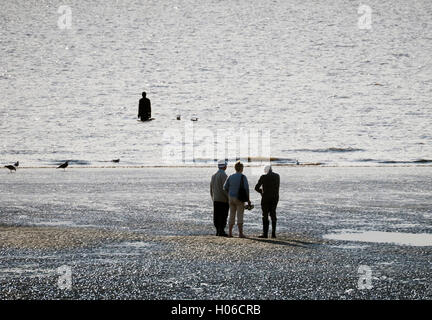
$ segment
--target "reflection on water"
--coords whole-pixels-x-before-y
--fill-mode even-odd
[[[9,164],[19,160],[24,167],[54,165],[72,159],[71,166],[84,165],[101,166],[121,157],[120,165],[158,165],[168,160],[164,152],[173,145],[186,160],[186,146],[194,145],[196,158],[202,157],[201,150],[210,150],[206,157],[214,158],[218,131],[240,133],[243,128],[257,133],[270,127],[271,156],[306,163],[323,163],[335,165],[430,165],[432,152],[430,119],[432,115],[430,87],[431,61],[430,46],[432,2],[427,0],[411,1],[396,0],[372,1],[372,30],[362,30],[357,25],[359,2],[350,0],[305,2],[292,0],[261,1],[257,0],[215,1],[206,0],[150,1],[125,0],[108,2],[76,0],[69,3],[72,14],[71,29],[58,28],[60,1],[2,1],[1,32],[0,97],[0,163]],[[144,89],[152,103],[152,115],[157,120],[147,123],[137,122],[138,101]],[[177,139],[163,139],[168,129],[175,130]],[[185,133],[193,117],[194,136]],[[258,155],[259,148],[250,148],[249,156]]]

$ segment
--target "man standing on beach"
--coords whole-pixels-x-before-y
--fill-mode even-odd
[[[269,213],[271,218],[272,224],[272,238],[276,238],[276,208],[278,203],[279,197],[280,178],[278,174],[272,171],[272,167],[269,165],[264,168],[265,174],[261,176],[256,186],[255,185],[255,190],[261,194],[262,196],[261,202],[262,210],[263,233],[259,238],[268,238],[269,222]]]
[[[239,161],[237,161],[234,166],[236,173],[229,176],[224,185],[224,190],[228,192],[229,204],[229,228],[228,237],[232,237],[232,231],[237,217],[237,224],[240,238],[246,238],[246,236],[243,232],[244,212],[245,207],[243,203],[247,202],[250,209],[251,203],[249,195],[249,186],[247,178],[243,173],[244,165]]]
[[[138,119],[139,117],[141,121],[146,121],[150,119],[151,117],[151,103],[149,99],[147,98],[146,97],[146,92],[142,92],[142,97],[139,101]]]
[[[224,184],[227,178],[227,174],[225,172],[227,165],[226,160],[219,160],[218,163],[218,171],[212,176],[210,186],[210,193],[213,201],[214,209],[214,225],[216,229],[216,236],[227,236],[224,229],[226,228],[229,207],[228,200],[228,196],[227,192],[223,188]]]

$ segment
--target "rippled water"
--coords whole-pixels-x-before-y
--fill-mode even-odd
[[[235,130],[244,127],[252,130],[271,129],[271,156],[297,160],[301,162],[321,162],[334,164],[418,163],[425,163],[432,158],[430,119],[432,115],[432,23],[432,4],[429,0],[415,1],[367,1],[372,10],[372,29],[360,29],[358,25],[360,1],[299,1],[290,0],[260,1],[256,0],[218,1],[203,0],[151,1],[124,0],[114,1],[68,1],[72,14],[71,29],[60,29],[58,25],[60,1],[18,1],[1,1],[0,27],[0,162],[4,164],[20,160],[23,165],[49,165],[69,158],[84,166],[121,157],[121,164],[159,164],[164,161],[163,150],[167,143],[163,138],[167,129],[178,129],[182,138],[178,145],[183,149],[185,126],[191,125],[190,118],[196,115],[195,129],[207,129],[216,136],[216,129]],[[144,89],[152,101],[154,121],[142,124],[136,121],[138,99]],[[210,142],[197,134],[194,144],[199,146]],[[176,114],[181,114],[182,120],[176,121]]]

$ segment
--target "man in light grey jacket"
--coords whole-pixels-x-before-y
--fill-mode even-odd
[[[227,165],[226,160],[219,160],[218,163],[218,171],[212,176],[210,186],[210,193],[213,201],[214,209],[214,214],[213,218],[217,236],[227,236],[224,229],[226,227],[229,208],[228,200],[228,196],[227,192],[223,188],[224,184],[227,178],[227,174],[225,172]]]

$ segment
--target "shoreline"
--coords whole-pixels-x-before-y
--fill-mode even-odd
[[[405,168],[424,167],[428,168],[432,167],[432,164],[394,164],[358,165],[353,165],[321,164],[312,163],[298,164],[282,164],[272,163],[271,165],[274,167],[309,167],[332,168]],[[107,166],[79,166],[69,165],[67,169],[130,169],[153,168],[174,168],[172,169],[181,168],[215,168],[215,164],[201,165],[203,164],[196,165],[193,164],[189,165],[128,165],[123,166],[119,165]],[[57,169],[57,166],[19,166],[16,170],[25,169]],[[260,164],[252,165],[244,162],[244,166],[247,167],[256,168],[263,167],[264,164]]]

